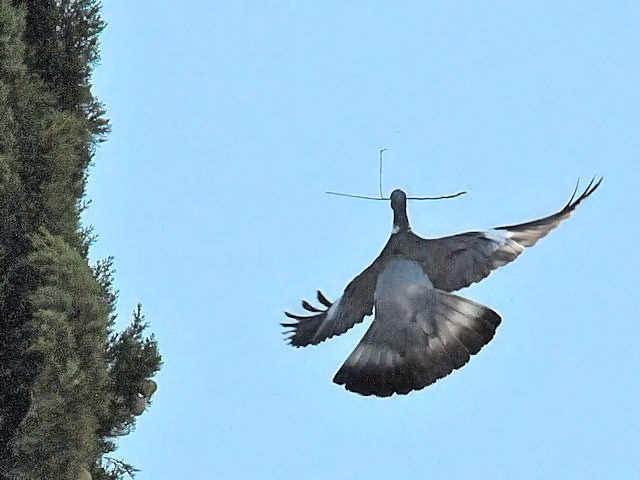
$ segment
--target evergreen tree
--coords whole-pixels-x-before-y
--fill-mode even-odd
[[[136,417],[149,402],[151,378],[160,368],[161,360],[154,337],[143,336],[147,326],[139,306],[129,327],[120,333],[114,332],[116,292],[113,286],[112,258],[88,266],[88,250],[93,237],[92,229],[80,226],[87,172],[96,146],[110,129],[101,104],[92,96],[90,76],[98,55],[98,36],[104,27],[99,2],[92,0],[0,0],[0,476],[7,479],[76,479],[81,472],[90,472],[94,479],[117,480],[137,471],[130,465],[106,455],[115,449],[115,437],[132,432]]]

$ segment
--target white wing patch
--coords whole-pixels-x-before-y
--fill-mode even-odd
[[[511,240],[512,236],[511,232],[507,230],[500,230],[493,229],[482,232],[487,239],[500,245],[505,245]]]
[[[514,257],[510,259],[503,259],[499,261],[496,261],[497,266],[502,266],[508,263],[524,251],[525,247],[516,240],[513,233],[507,230],[500,230],[492,229],[483,232],[483,236],[494,243],[494,247],[496,251],[501,251],[510,253]]]

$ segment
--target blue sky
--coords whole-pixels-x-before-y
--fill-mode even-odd
[[[632,478],[640,471],[637,449],[640,356],[637,284],[640,126],[640,6],[635,2],[323,2],[279,2],[105,2],[103,13],[109,26],[102,36],[102,62],[95,74],[95,93],[106,103],[114,131],[98,151],[88,187],[93,204],[85,219],[101,234],[91,256],[116,255],[120,321],[124,325],[138,300],[142,301],[165,360],[153,406],[139,420],[135,434],[121,440],[118,454],[143,469],[137,479],[215,478],[308,479],[447,478]],[[332,383],[331,378],[369,326],[370,319],[341,336],[314,348],[294,349],[283,343],[279,322],[320,287],[331,299],[378,254],[392,230],[389,204],[326,196],[326,189],[376,195],[378,184],[378,149],[385,146],[384,193],[399,187],[416,196],[468,190],[467,196],[447,201],[410,203],[409,214],[415,232],[430,237],[524,221],[553,212],[568,200],[577,178],[606,177],[601,187],[568,221],[517,260],[461,294],[497,310],[504,319],[494,340],[464,368],[420,392],[383,399],[359,397]]]

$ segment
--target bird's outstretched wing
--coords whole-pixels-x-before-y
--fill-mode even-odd
[[[347,285],[342,296],[332,303],[318,290],[317,295],[318,301],[326,308],[322,309],[313,306],[303,299],[301,306],[313,315],[299,315],[285,312],[286,316],[297,321],[280,324],[284,327],[293,329],[283,333],[290,335],[286,338],[290,344],[297,347],[312,345],[316,345],[327,339],[345,332],[356,324],[362,322],[365,316],[373,314],[374,292],[378,274],[384,263],[381,255],[372,264]]]
[[[419,262],[431,280],[435,288],[450,292],[466,287],[487,277],[493,270],[514,260],[527,247],[533,246],[540,239],[545,236],[562,221],[570,216],[577,206],[597,189],[603,178],[596,182],[594,177],[581,195],[575,198],[577,187],[568,203],[559,212],[537,220],[515,225],[504,226],[481,232],[471,232],[435,239],[425,239],[413,234],[401,248],[402,254]]]

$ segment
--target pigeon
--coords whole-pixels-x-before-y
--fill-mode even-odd
[[[492,339],[501,321],[500,315],[490,308],[452,293],[485,278],[495,269],[512,261],[571,215],[577,206],[597,189],[602,181],[594,178],[581,195],[576,198],[578,185],[567,204],[557,213],[529,222],[436,238],[423,238],[412,232],[407,215],[407,195],[400,189],[393,190],[390,200],[393,216],[393,228],[389,239],[377,258],[347,285],[342,295],[332,303],[320,290],[316,293],[321,309],[303,299],[302,306],[310,315],[284,314],[294,321],[282,323],[289,344],[296,347],[315,345],[344,332],[375,312],[374,320],[362,339],[334,376],[333,381],[350,391],[367,396],[386,397],[422,389],[463,366]]]

